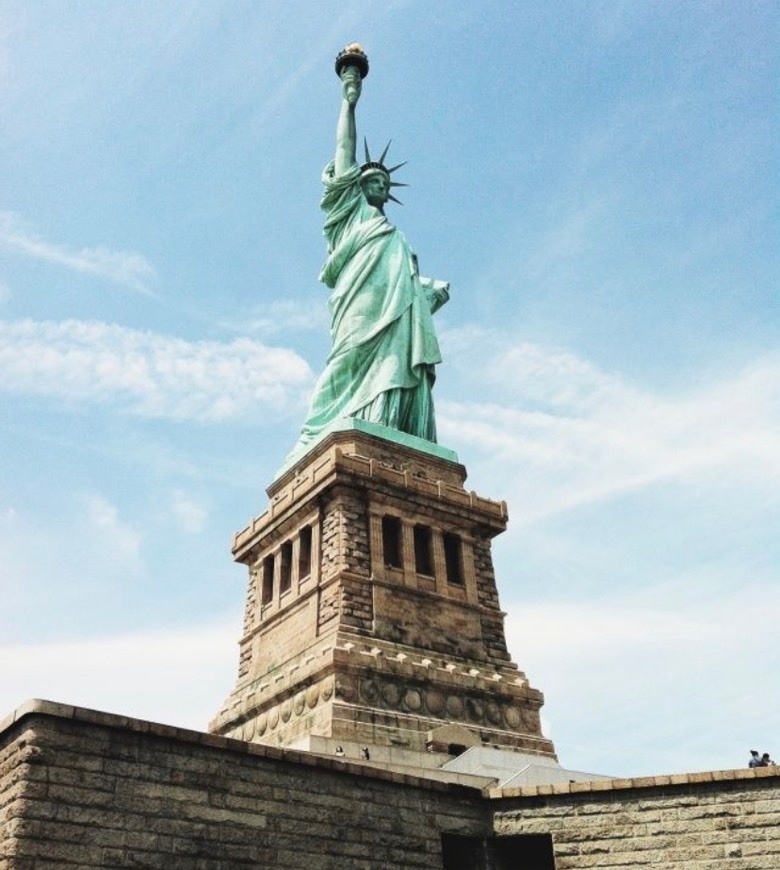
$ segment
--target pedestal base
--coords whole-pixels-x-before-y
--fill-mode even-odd
[[[473,742],[554,757],[553,745],[541,733],[539,713],[543,700],[508,655],[492,564],[490,540],[507,526],[506,506],[465,491],[465,468],[451,459],[379,437],[357,426],[330,433],[270,485],[270,509],[234,537],[234,558],[248,566],[250,578],[237,688],[209,727],[216,733],[278,745],[297,745],[308,735],[423,752],[429,747],[432,733],[449,723],[469,730]]]

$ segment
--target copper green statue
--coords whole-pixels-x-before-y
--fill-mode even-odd
[[[324,193],[320,204],[325,213],[324,231],[329,251],[319,279],[333,290],[329,300],[332,348],[316,386],[295,454],[334,424],[349,417],[376,423],[431,441],[436,442],[436,426],[431,392],[435,378],[435,365],[442,361],[431,315],[449,299],[448,283],[419,276],[417,259],[402,232],[392,225],[384,213],[387,200],[397,201],[390,190],[400,185],[390,177],[400,165],[389,168],[384,164],[387,148],[378,160],[372,160],[366,144],[364,164],[357,164],[356,108],[369,62],[359,45],[353,43],[338,55],[336,67],[342,83],[342,99],[338,122],[335,158],[323,172]]]

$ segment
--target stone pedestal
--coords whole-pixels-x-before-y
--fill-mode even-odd
[[[237,685],[209,729],[223,735],[278,745],[303,745],[307,736],[424,751],[440,735],[466,728],[479,743],[555,757],[552,743],[541,735],[539,712],[543,699],[508,656],[492,564],[491,539],[507,527],[506,506],[464,490],[465,468],[439,447],[435,453],[415,449],[414,438],[395,444],[357,428],[329,434],[271,484],[269,509],[234,537],[233,555],[250,570]]]

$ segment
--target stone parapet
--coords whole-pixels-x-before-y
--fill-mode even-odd
[[[770,767],[642,777],[486,790],[492,808],[494,832],[499,839],[545,835],[553,846],[556,870],[584,870],[588,868],[650,867],[673,870],[776,870],[780,865],[780,768]]]
[[[478,789],[436,781],[360,763],[251,743],[61,704],[37,701],[26,703],[0,725],[0,869],[5,870],[52,870],[71,866],[86,869],[143,867],[170,870],[233,870],[258,867],[359,870],[370,867],[400,870],[441,868],[441,830],[458,829],[484,836],[488,825]]]
[[[413,774],[410,754],[390,749],[387,756],[407,772],[367,760],[274,747],[46,701],[30,701],[0,722],[0,869],[5,870],[45,870],[62,867],[97,868],[147,867],[180,870],[230,870],[269,867],[309,870],[415,870],[485,870],[489,866],[535,866],[565,870],[636,867],[687,870],[776,870],[780,853],[780,768],[730,770],[496,790],[439,781],[423,768]],[[537,862],[540,841],[550,857],[546,864]],[[496,856],[512,863],[488,864],[484,856]],[[464,865],[465,848],[479,860]]]

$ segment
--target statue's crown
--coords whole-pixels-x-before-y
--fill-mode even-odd
[[[401,163],[389,168],[385,165],[384,161],[390,146],[391,142],[390,140],[378,160],[371,160],[366,138],[364,139],[365,161],[360,167],[361,177],[366,177],[377,172],[382,172],[390,179],[393,172],[405,165],[407,161]],[[406,184],[390,180],[390,187],[409,186]],[[396,197],[388,192],[388,198],[399,204],[403,204]]]

